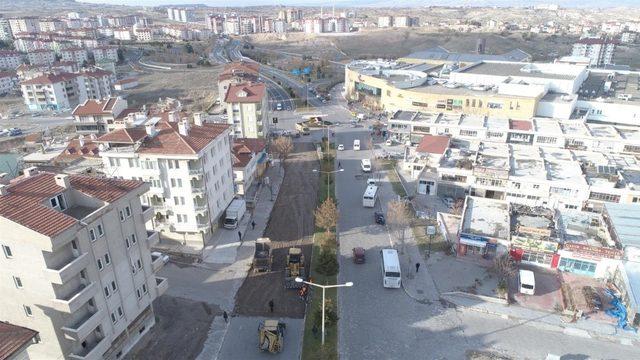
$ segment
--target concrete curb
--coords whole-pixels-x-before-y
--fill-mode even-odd
[[[463,296],[471,298],[476,298],[489,302],[504,305],[508,305],[508,301],[504,299],[479,294],[475,294],[459,291],[455,291],[451,292],[447,292],[440,295],[454,295]]]

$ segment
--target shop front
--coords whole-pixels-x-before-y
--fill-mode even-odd
[[[462,256],[472,255],[481,256],[487,258],[491,258],[495,256],[497,248],[497,240],[486,237],[470,234],[466,234],[462,233],[459,238],[457,255]]]
[[[548,241],[519,237],[513,237],[511,241],[511,248],[510,253],[513,259],[520,262],[543,267],[550,268],[555,268],[558,266],[559,256],[556,252],[558,248],[558,243],[554,241]]]
[[[608,279],[612,277],[620,263],[623,257],[623,251],[615,248],[594,246],[577,243],[565,243],[562,249],[558,251],[560,258],[558,269],[564,271],[591,277]]]

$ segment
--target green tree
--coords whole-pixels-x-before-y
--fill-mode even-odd
[[[334,326],[338,321],[339,319],[336,307],[331,298],[325,301],[325,326],[328,327]],[[314,325],[319,328],[321,328],[322,322],[322,305],[320,304],[317,309],[315,309],[313,317]]]
[[[194,52],[193,46],[189,43],[188,42],[185,46],[185,48],[186,52],[190,54]]]
[[[339,265],[335,251],[334,251],[327,247],[323,247],[319,255],[317,263],[315,267],[317,272],[326,276],[332,276],[337,274],[339,270]]]

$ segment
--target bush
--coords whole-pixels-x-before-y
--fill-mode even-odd
[[[327,299],[325,302],[325,327],[329,327],[333,326],[338,323],[339,318],[337,313],[335,304],[333,303],[332,299]],[[320,329],[322,324],[322,303],[318,307],[314,312],[313,323],[316,327]]]
[[[329,249],[322,249],[320,253],[316,267],[317,272],[326,276],[332,276],[337,274],[339,270],[339,266],[335,252]]]

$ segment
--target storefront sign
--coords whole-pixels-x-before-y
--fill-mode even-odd
[[[519,233],[523,233],[530,234],[542,237],[550,237],[551,233],[551,229],[545,229],[530,227],[520,225],[516,228]]]
[[[599,247],[576,243],[565,243],[563,247],[564,250],[571,251],[581,258],[598,260],[604,258],[619,260],[623,258],[623,251],[615,248],[603,247]]]
[[[520,237],[513,237],[511,240],[511,246],[527,250],[546,252],[555,253],[558,248],[558,244],[555,242],[539,240]]]

